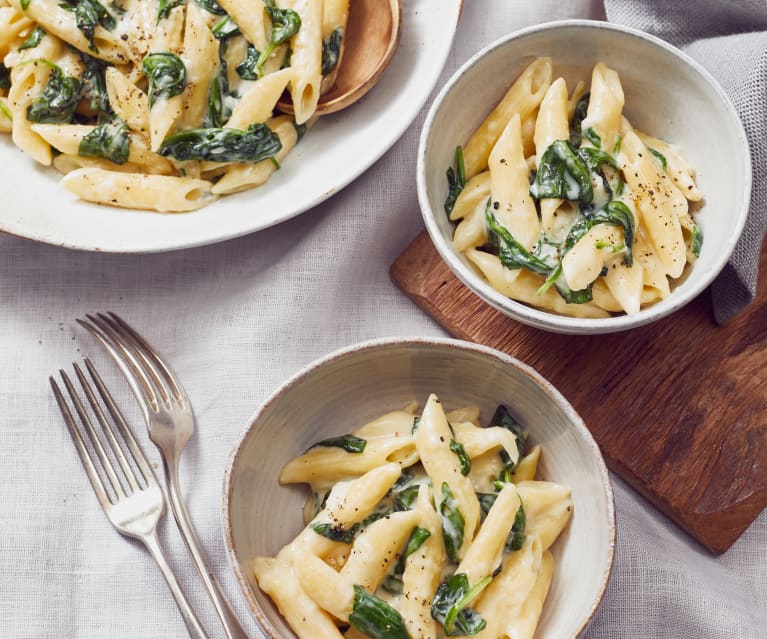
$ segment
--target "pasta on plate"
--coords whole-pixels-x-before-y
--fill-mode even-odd
[[[435,639],[450,636],[475,636],[481,639],[530,639],[534,634],[553,575],[554,563],[550,548],[572,515],[571,491],[567,486],[534,479],[542,448],[526,449],[526,434],[505,406],[499,406],[487,427],[480,427],[478,408],[466,407],[446,412],[437,396],[431,394],[420,416],[415,402],[380,417],[344,436],[323,440],[282,468],[279,483],[309,483],[312,493],[305,510],[305,528],[273,557],[256,557],[253,568],[260,588],[269,595],[299,638]]]
[[[624,93],[618,73],[600,62],[594,67],[588,91],[583,80],[569,91],[564,78],[554,78],[551,58],[539,58],[527,67],[463,147],[456,148],[456,165],[448,170],[448,194],[444,208],[455,226],[452,244],[495,290],[510,298],[557,313],[579,317],[600,318],[615,313],[631,314],[670,295],[672,284],[699,255],[702,237],[692,215],[692,205],[702,199],[693,170],[675,146],[634,129],[623,113]]]
[[[52,165],[65,175],[60,184],[83,200],[122,207],[170,212],[193,211],[214,201],[218,196],[261,186],[272,175],[311,122],[321,93],[332,86],[341,56],[349,0],[119,0],[0,0],[0,131],[9,132],[14,144],[44,166]],[[280,113],[276,104],[286,90],[291,96],[294,116]]]

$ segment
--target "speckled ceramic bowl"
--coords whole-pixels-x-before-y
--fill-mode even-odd
[[[277,477],[282,466],[317,440],[346,432],[387,411],[399,408],[413,398],[423,404],[429,393],[435,392],[448,409],[469,404],[479,405],[486,420],[499,402],[507,404],[530,434],[530,441],[544,447],[538,477],[571,485],[574,504],[573,519],[552,548],[556,561],[554,578],[542,615],[536,639],[568,639],[580,636],[593,617],[606,589],[612,565],[615,540],[614,504],[609,477],[597,445],[575,411],[555,388],[529,367],[495,350],[459,341],[431,339],[396,339],[368,342],[337,352],[307,367],[278,389],[257,412],[231,457],[225,480],[224,523],[228,553],[241,589],[265,633],[273,639],[294,639],[294,635],[268,597],[258,589],[252,570],[253,558],[262,555],[273,555],[303,528],[302,509],[308,491],[303,487],[277,485]]]
[[[710,284],[729,259],[745,223],[751,192],[751,164],[748,144],[743,127],[728,97],[708,72],[682,52],[659,39],[634,30],[604,22],[574,20],[542,24],[507,35],[477,53],[456,72],[435,99],[425,121],[418,153],[418,196],[426,227],[438,252],[458,278],[487,303],[503,313],[523,323],[554,332],[584,334],[616,332],[649,323],[670,314],[696,297]],[[453,226],[442,209],[447,189],[445,170],[452,164],[456,145],[464,144],[527,65],[542,55],[553,57],[554,77],[564,76],[571,89],[579,78],[590,82],[592,68],[599,60],[618,71],[625,94],[625,114],[635,128],[677,144],[696,171],[698,185],[706,199],[695,217],[704,238],[700,256],[667,298],[634,314],[600,319],[586,319],[561,316],[514,301],[494,290],[452,246]]]

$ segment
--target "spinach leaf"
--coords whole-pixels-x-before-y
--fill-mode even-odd
[[[440,584],[434,597],[431,609],[431,617],[443,625],[446,636],[467,636],[476,634],[485,628],[487,622],[469,606],[479,595],[493,578],[488,575],[471,588],[466,573],[458,573],[450,577],[447,581]]]
[[[307,129],[307,125],[304,123],[298,125],[294,119],[293,124],[297,134],[297,143],[301,141]]]
[[[461,474],[465,476],[471,471],[471,461],[462,444],[454,439],[450,439],[449,448],[458,458],[461,466]]]
[[[226,11],[214,0],[196,0],[197,4],[204,9],[210,13],[217,15],[225,15]]]
[[[239,27],[230,16],[226,15],[216,22],[211,29],[212,33],[216,39],[222,40],[240,33]]]
[[[411,434],[415,434],[415,433],[418,429],[420,421],[420,417],[416,416],[415,418],[414,416],[413,424],[411,428]]]
[[[402,511],[411,510],[417,498],[419,490],[419,485],[412,485],[401,490],[394,494],[394,498],[393,507],[395,511]]]
[[[593,200],[593,189],[589,169],[585,162],[576,152],[570,142],[562,140],[557,140],[550,145],[543,154],[534,182],[530,187],[530,194],[537,199],[548,198],[558,198],[588,204]]]
[[[84,66],[84,71],[82,79],[81,94],[83,98],[89,101],[90,108],[101,116],[111,116],[113,112],[109,100],[106,84],[105,75],[107,64],[100,60],[81,52],[80,56]]]
[[[330,438],[322,440],[316,443],[311,447],[336,447],[341,448],[347,452],[352,453],[362,453],[365,449],[367,442],[366,440],[352,435],[346,435],[338,437]]]
[[[10,88],[10,70],[0,61],[0,89],[6,89]]]
[[[264,0],[266,4],[266,10],[270,15],[272,22],[272,27],[269,45],[260,54],[255,66],[255,72],[259,78],[263,76],[263,66],[266,62],[274,49],[291,38],[298,32],[301,27],[301,20],[299,14],[291,9],[280,9],[274,5],[274,0]]]
[[[359,631],[372,639],[410,639],[403,619],[398,611],[374,595],[369,593],[359,586],[354,584],[354,595],[352,612],[349,616],[349,623]]]
[[[28,36],[18,48],[18,51],[20,51],[38,46],[43,37],[46,35],[46,31],[37,25],[35,28]]]
[[[420,527],[416,527],[412,532],[404,552],[400,556],[391,574],[387,576],[382,584],[385,590],[394,594],[398,594],[402,593],[403,584],[402,579],[404,572],[406,559],[420,548],[431,535],[430,531]]]
[[[667,160],[665,156],[660,152],[655,149],[647,147],[652,155],[656,157],[660,163],[664,173],[667,169]]]
[[[699,227],[693,220],[692,225],[692,237],[691,241],[692,245],[692,251],[696,258],[700,256],[702,245],[702,236]]]
[[[525,531],[526,525],[526,514],[520,498],[520,505],[515,516],[514,522],[505,543],[505,549],[508,551],[516,551],[521,549],[526,539]]]
[[[590,98],[590,93],[586,93],[580,98],[576,104],[571,121],[569,126],[570,130],[570,142],[573,147],[577,148],[580,146],[582,139],[582,122],[585,118],[587,114]]]
[[[29,6],[30,2],[30,0],[21,0],[20,4],[22,9],[22,10],[26,10]]]
[[[65,0],[58,5],[62,8],[73,13],[75,17],[77,27],[83,33],[90,43],[89,47],[90,51],[99,52],[94,43],[95,28],[100,25],[108,30],[113,30],[116,26],[116,21],[114,17],[98,0]]]
[[[493,206],[489,198],[486,210],[486,219],[491,241],[498,250],[498,255],[503,266],[511,270],[520,268],[524,268],[540,275],[548,276],[552,268],[551,266],[525,249],[513,236],[510,231],[499,222],[493,212]]]
[[[495,502],[497,498],[497,493],[475,493],[477,497],[480,507],[482,521],[485,518]]]
[[[332,72],[338,64],[343,36],[343,28],[337,27],[327,39],[323,40],[322,47],[322,64],[321,72],[324,77]]]
[[[341,524],[334,525],[330,523],[314,523],[309,527],[316,533],[333,541],[351,544],[354,540],[354,538],[360,527],[360,524],[354,524],[351,528],[347,528]]]
[[[448,484],[444,482],[441,487],[442,497],[440,508],[440,514],[446,551],[449,557],[453,562],[458,560],[457,553],[463,543],[464,536],[465,520],[457,505],[454,495]]]
[[[402,490],[407,487],[413,479],[413,475],[411,471],[407,469],[405,469],[401,472],[400,476],[389,490],[387,493],[387,496],[391,496]]]
[[[513,417],[506,406],[502,405],[498,405],[489,424],[490,427],[500,427],[510,431],[515,437],[519,458],[524,454],[527,437],[521,426]],[[516,463],[511,461],[511,459],[505,450],[501,450],[500,455],[504,463],[504,467],[499,475],[499,480],[503,482],[507,482],[511,481],[511,474],[516,466]]]
[[[591,171],[597,171],[602,164],[606,164],[616,169],[619,168],[614,157],[599,149],[592,147],[582,147],[577,153]]]
[[[160,20],[168,18],[172,10],[177,7],[185,5],[185,0],[159,0],[159,7],[157,19],[158,24]]]
[[[626,249],[625,264],[630,267],[633,263],[633,242],[635,226],[632,213],[625,204],[617,200],[610,201],[605,209],[601,209],[588,216],[583,216],[572,225],[564,243],[564,249],[565,253],[571,249],[592,227],[598,224],[608,224],[621,227],[624,233],[624,242]]]
[[[64,75],[60,67],[44,60],[35,60],[34,63],[43,63],[51,66],[51,73],[47,83],[40,95],[27,107],[27,119],[32,122],[45,123],[71,123],[76,109],[81,99],[80,91],[81,85],[80,79]]]
[[[169,99],[183,92],[186,87],[186,69],[181,59],[175,54],[168,52],[157,52],[146,56],[142,63],[142,69],[149,81],[149,100],[150,108],[159,99]]]
[[[583,136],[592,144],[597,148],[601,148],[601,139],[597,132],[593,128],[589,127],[584,133],[583,131]]]
[[[275,155],[283,147],[279,138],[266,124],[253,124],[246,131],[224,128],[208,128],[189,130],[176,133],[166,138],[158,150],[160,154],[180,161],[187,160],[205,160],[217,162],[257,162]]]
[[[252,44],[248,43],[246,58],[235,69],[242,79],[249,80],[257,80],[259,76],[256,71],[256,67],[260,54]]]
[[[118,164],[123,164],[128,161],[130,142],[127,125],[119,119],[114,122],[107,122],[99,125],[81,140],[77,154],[84,157],[101,157]]]
[[[450,167],[446,170],[446,175],[448,183],[448,193],[444,205],[445,212],[449,215],[452,211],[455,205],[456,200],[464,188],[466,183],[464,159],[462,147],[458,145],[455,151],[455,160],[456,168]]]
[[[203,126],[207,128],[213,128],[222,127],[231,115],[231,109],[226,106],[225,98],[229,91],[229,89],[226,58],[221,54],[219,71],[213,79],[209,90],[208,105],[203,121]]]

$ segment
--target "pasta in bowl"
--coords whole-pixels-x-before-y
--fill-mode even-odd
[[[614,525],[609,480],[593,440],[564,400],[530,369],[491,349],[449,340],[388,340],[364,344],[333,355],[297,375],[265,403],[234,453],[226,478],[225,524],[232,563],[247,598],[265,632],[272,637],[432,637],[466,635],[531,637],[539,621],[536,637],[576,636],[585,628],[601,598],[611,566]],[[422,397],[423,409],[403,402],[410,397]],[[311,485],[311,493],[296,485],[302,481]]]
[[[750,157],[742,127],[727,97],[705,71],[672,47],[650,36],[605,23],[571,21],[544,25],[513,34],[482,51],[459,70],[434,103],[422,134],[419,158],[419,198],[426,225],[439,252],[460,279],[493,306],[520,321],[553,331],[579,333],[616,331],[653,321],[680,307],[707,286],[727,261],[743,228],[750,195]],[[715,129],[716,145],[728,149],[734,161],[725,167],[709,153],[711,140],[702,141],[699,131]]]

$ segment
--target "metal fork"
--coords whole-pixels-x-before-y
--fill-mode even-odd
[[[248,639],[248,636],[224,595],[206,560],[185,506],[180,487],[178,468],[182,450],[194,432],[195,420],[188,396],[170,368],[156,350],[136,331],[117,315],[101,313],[87,316],[87,321],[78,318],[78,323],[94,335],[112,357],[126,378],[143,411],[150,438],[160,450],[171,509],[198,571],[224,627],[228,639]]]
[[[115,402],[90,360],[86,358],[84,363],[111,419],[107,415],[98,401],[91,385],[77,363],[73,364],[74,370],[98,424],[118,467],[114,465],[71,380],[63,370],[59,372],[95,456],[91,452],[59,387],[53,377],[49,378],[55,397],[88,477],[108,519],[121,534],[141,541],[156,561],[174,597],[192,639],[208,639],[186,598],[167,560],[157,535],[157,525],[164,513],[165,501],[156,477]],[[100,474],[95,459],[104,473]]]

